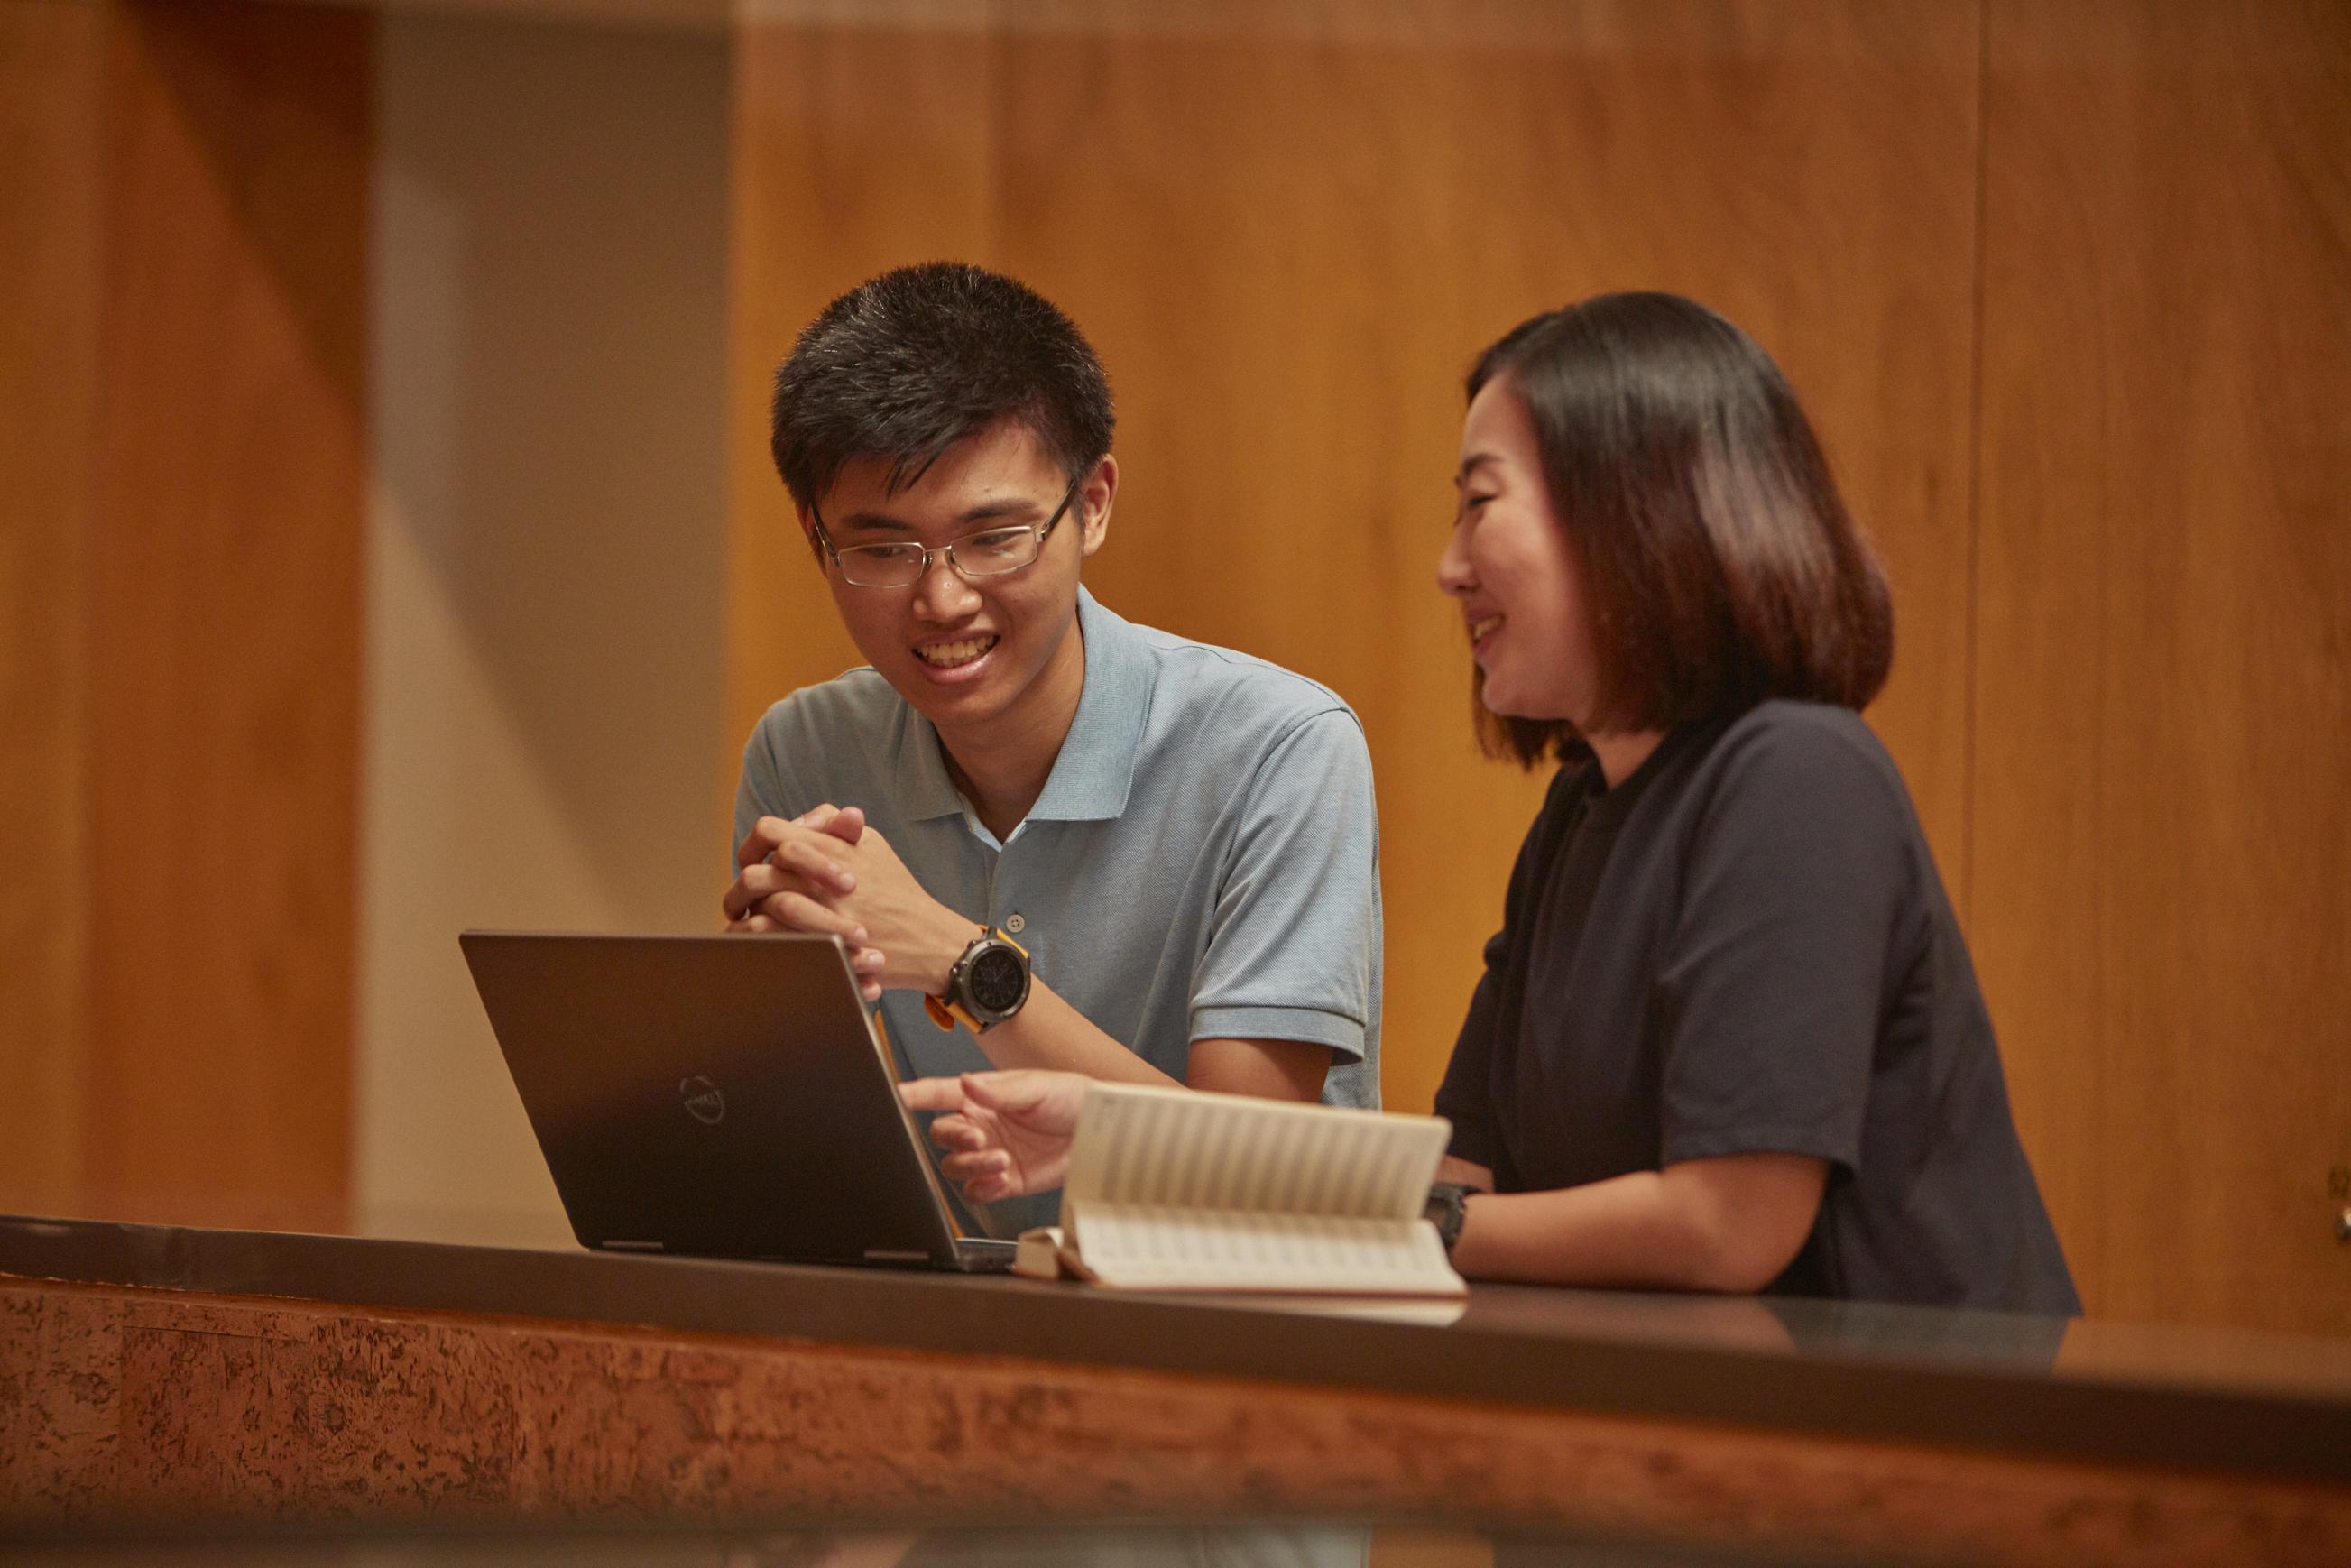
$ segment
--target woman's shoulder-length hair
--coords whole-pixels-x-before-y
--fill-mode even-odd
[[[1875,556],[1846,512],[1813,431],[1776,365],[1742,330],[1708,308],[1668,293],[1606,294],[1524,322],[1482,353],[1467,381],[1469,398],[1499,378],[1531,416],[1551,503],[1580,573],[1597,674],[1594,733],[1656,731],[1740,712],[1775,697],[1863,707],[1882,689],[1892,658],[1891,596]],[[1582,732],[1572,723],[1499,716],[1477,704],[1480,740],[1489,753],[1532,766],[1551,756],[1567,761],[1589,755]]]

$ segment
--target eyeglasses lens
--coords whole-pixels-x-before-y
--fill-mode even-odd
[[[956,570],[967,578],[981,578],[1010,572],[1034,562],[1040,551],[1039,530],[1026,526],[988,530],[953,541],[944,550]],[[884,544],[845,548],[836,553],[843,576],[852,585],[875,587],[904,586],[919,580],[926,570],[925,550],[914,544]]]

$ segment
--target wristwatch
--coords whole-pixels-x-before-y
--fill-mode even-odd
[[[1019,1013],[1030,989],[1030,966],[1026,950],[998,929],[983,926],[980,936],[967,946],[950,969],[946,996],[925,996],[925,1009],[934,1023],[943,1030],[952,1030],[959,1021],[976,1036]]]
[[[1451,1252],[1466,1221],[1466,1197],[1482,1190],[1460,1183],[1438,1182],[1430,1186],[1423,1216],[1433,1224],[1447,1253]]]

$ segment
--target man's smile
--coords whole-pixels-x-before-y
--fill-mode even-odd
[[[994,647],[999,639],[996,633],[980,633],[960,639],[917,646],[914,651],[918,658],[935,668],[950,669],[969,664],[982,657]]]

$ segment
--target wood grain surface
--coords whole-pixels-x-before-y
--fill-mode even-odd
[[[740,37],[738,179],[738,317],[733,476],[737,548],[771,553],[733,582],[732,720],[852,659],[812,573],[786,574],[756,386],[800,319],[858,277],[950,249],[1026,277],[1070,310],[1102,349],[1121,400],[1122,506],[1089,582],[1123,614],[1265,655],[1331,683],[1364,717],[1380,783],[1388,941],[1384,1087],[1394,1108],[1428,1103],[1541,782],[1474,758],[1458,626],[1429,580],[1447,517],[1460,372],[1473,350],[1527,313],[1613,287],[1688,292],[1745,324],[1791,372],[1896,583],[1898,658],[1873,718],[1901,763],[1973,944],[2002,1035],[2018,1122],[2094,1313],[2351,1331],[2351,1253],[2331,1232],[2351,1181],[2351,1039],[2335,1015],[2351,989],[2351,852],[2339,801],[2351,794],[2351,12],[2290,0],[2190,4],[1645,6],[1137,6],[1109,0],[1004,15],[950,5],[820,25],[800,5],[755,7]],[[897,115],[863,110],[893,81],[914,85]]]
[[[448,1524],[590,1519],[714,1523],[799,1517],[891,1522],[1318,1515],[1524,1526],[1759,1551],[1864,1553],[1872,1561],[2042,1564],[2323,1564],[2351,1553],[2351,1495],[2345,1489],[1909,1446],[1792,1437],[1767,1430],[983,1357],[861,1350],[823,1344],[5,1281],[0,1294],[0,1524],[305,1523],[335,1521]]]
[[[106,251],[97,417],[89,884],[99,904],[89,961],[85,1180],[157,1216],[221,1197],[314,1223],[339,1212],[347,1182],[355,906],[360,561],[362,558],[370,20],[355,12],[204,1],[106,8]]]
[[[743,27],[736,37],[727,386],[727,691],[722,733],[725,820],[730,824],[743,745],[767,706],[798,686],[827,679],[863,662],[842,628],[769,455],[768,413],[774,374],[798,334],[828,301],[868,277],[905,262],[986,256],[993,208],[994,48],[969,35]]]
[[[1315,6],[1093,5],[999,27],[747,26],[738,44],[732,692],[738,741],[767,701],[855,662],[799,542],[766,455],[762,384],[795,329],[831,295],[886,267],[950,253],[1015,273],[1069,310],[1104,356],[1119,402],[1123,482],[1110,546],[1088,566],[1090,586],[1126,617],[1269,657],[1333,685],[1364,719],[1379,783],[1387,937],[1383,1080],[1391,1107],[1425,1109],[1441,1074],[1543,780],[1477,758],[1469,727],[1469,664],[1457,613],[1433,585],[1448,523],[1465,369],[1476,350],[1526,315],[1612,287],[1670,287],[1723,308],[1777,354],[1806,398],[1896,577],[1904,654],[1876,718],[1894,743],[1946,861],[1963,851],[1968,454],[1977,28],[1974,7],[1700,4],[1499,8],[1470,19],[1423,4],[1355,19]]]
[[[2027,1143],[2094,1314],[2351,1333],[2351,1249],[2335,1240],[2329,1176],[2351,1183],[2351,12],[2277,1],[2220,7],[2103,0],[2065,7],[1992,6],[1984,323],[1982,578],[1978,667],[1974,940]]]
[[[1105,353],[1121,402],[1122,506],[1089,581],[1121,613],[1285,662],[1335,686],[1364,716],[1380,779],[1387,917],[1386,1095],[1397,1109],[1427,1103],[1541,782],[1474,757],[1459,632],[1433,586],[1467,359],[1524,314],[1608,287],[1668,287],[1721,307],[1789,370],[1896,581],[1899,648],[1893,685],[1871,715],[1904,768],[1978,954],[2022,1133],[2094,1313],[2351,1332],[2351,1253],[2330,1230],[2351,1178],[2351,10],[2294,0],[1796,5],[1795,0],[1332,6],[1311,0],[1059,0],[1040,5],[749,6],[737,36],[729,387],[727,759],[768,701],[854,663],[766,458],[766,383],[797,329],[832,294],[893,264],[957,255],[1019,273],[1071,310]],[[333,1219],[348,1163],[369,76],[365,16],[294,5],[10,1],[0,6],[0,1183],[95,1182],[147,1218]]]
[[[90,523],[90,440],[98,335],[100,15],[84,4],[18,3],[0,5],[0,1192],[22,1204],[71,1194],[79,1176],[86,913],[87,581]]]

